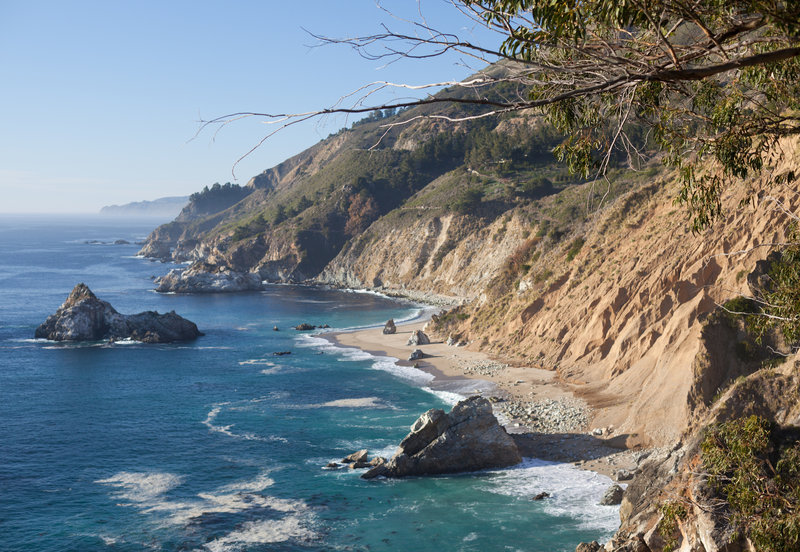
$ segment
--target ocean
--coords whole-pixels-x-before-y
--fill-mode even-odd
[[[290,328],[305,321],[339,330],[419,317],[427,307],[371,294],[301,286],[273,285],[262,292],[203,295],[156,294],[151,279],[175,266],[136,257],[139,242],[152,230],[153,222],[86,217],[5,216],[0,224],[0,551],[262,551],[267,550],[570,551],[581,541],[606,540],[618,526],[618,507],[596,505],[611,480],[570,466],[529,459],[517,467],[455,476],[363,481],[356,470],[323,470],[324,466],[362,448],[388,458],[418,416],[430,408],[449,408],[457,397],[427,389],[428,375],[358,350],[334,347],[326,340]],[[130,342],[65,344],[33,339],[34,329],[58,308],[79,281],[123,313],[173,310],[196,323],[205,335],[192,343],[159,345]],[[530,498],[543,490],[553,497],[539,502]],[[291,351],[292,355],[274,356],[275,351]]]

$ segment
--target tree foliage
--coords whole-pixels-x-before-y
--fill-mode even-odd
[[[556,2],[537,0],[464,0],[471,13],[506,36],[497,52],[528,78],[527,103],[540,104],[551,122],[568,137],[555,151],[574,170],[588,176],[592,171],[604,169],[608,153],[619,148],[635,154],[637,149],[630,129],[645,127],[653,143],[665,153],[667,162],[679,168],[684,183],[678,199],[688,207],[696,229],[708,226],[721,211],[720,194],[728,181],[762,171],[779,137],[799,133],[800,69],[800,3],[770,0],[703,0],[691,3],[678,0],[560,0]],[[609,133],[603,122],[613,122]]]
[[[773,253],[768,260],[768,268],[761,283],[755,291],[755,297],[750,300],[750,312],[746,314],[748,326],[752,329],[759,340],[770,330],[777,329],[782,334],[792,351],[796,351],[800,340],[800,231],[796,222],[792,224],[788,232],[788,245]],[[747,312],[744,308],[737,311],[728,309],[735,312]]]
[[[350,45],[367,58],[381,60],[401,58],[423,59],[455,51],[470,59],[495,64],[466,82],[415,85],[375,82],[346,97],[330,108],[308,113],[236,113],[207,122],[220,125],[244,115],[283,121],[280,128],[326,113],[374,113],[370,120],[385,120],[386,111],[433,104],[472,105],[477,109],[462,119],[533,108],[540,109],[566,138],[555,150],[556,156],[585,177],[602,175],[618,150],[634,161],[650,146],[663,152],[665,161],[679,169],[684,184],[677,199],[686,205],[697,230],[706,227],[721,213],[720,195],[729,182],[773,168],[777,139],[800,132],[800,2],[780,0],[492,0],[450,0],[461,14],[496,32],[496,40],[481,44],[473,43],[448,30],[431,28],[422,17],[409,32],[396,32],[386,27],[374,35],[343,39],[318,37],[324,42]],[[371,94],[392,86],[421,89],[445,84],[453,85],[444,92],[418,100],[402,100],[388,104],[370,105]],[[455,119],[446,115],[408,113],[405,122],[424,116]],[[790,181],[794,175],[771,175]],[[496,93],[498,83],[504,85],[503,93]]]
[[[748,537],[759,550],[766,552],[788,552],[797,550],[800,544],[800,442],[797,428],[781,428],[759,416],[750,416],[721,424],[713,428],[706,437],[701,446],[703,463],[710,476],[709,483],[726,497],[732,513],[731,520],[742,536]]]

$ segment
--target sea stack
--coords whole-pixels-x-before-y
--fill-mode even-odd
[[[149,343],[161,343],[192,340],[202,335],[194,323],[172,312],[165,314],[149,311],[128,315],[119,314],[108,302],[99,300],[84,283],[79,283],[72,291],[63,305],[35,330],[35,337],[59,341],[94,341],[107,340],[112,341],[128,339]]]
[[[484,469],[506,467],[517,464],[522,461],[517,445],[493,415],[491,403],[483,397],[474,396],[458,402],[448,415],[441,409],[432,409],[423,414],[413,425],[410,432],[400,444],[397,452],[389,461],[378,465],[363,474],[362,478],[369,479],[380,476],[391,477],[442,474],[473,471]]]

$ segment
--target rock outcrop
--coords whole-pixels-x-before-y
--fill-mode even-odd
[[[191,340],[203,335],[194,323],[172,312],[165,314],[149,311],[131,315],[120,314],[107,302],[98,299],[85,284],[79,283],[71,292],[64,304],[42,324],[35,330],[35,337],[59,341],[90,341],[131,339],[148,343],[160,343]]]
[[[255,291],[262,289],[261,279],[257,273],[251,272],[237,272],[226,266],[216,266],[199,262],[186,269],[174,269],[165,275],[155,280],[157,286],[156,291],[161,292],[190,293],[205,293]]]
[[[622,501],[624,494],[624,490],[620,486],[615,484],[608,488],[601,499],[599,503],[601,505],[619,505]]]
[[[397,452],[390,460],[367,471],[362,477],[368,480],[377,476],[394,477],[455,473],[510,466],[521,462],[521,456],[514,441],[497,421],[492,412],[491,403],[483,397],[473,396],[456,404],[448,415],[441,409],[432,409],[423,414],[411,427],[411,431],[401,442]]]
[[[415,330],[409,338],[406,345],[411,345],[415,346],[420,345],[430,344],[430,340],[428,336],[421,330]]]
[[[397,330],[396,326],[393,319],[389,319],[386,323],[383,329],[383,334],[388,335],[395,334]]]

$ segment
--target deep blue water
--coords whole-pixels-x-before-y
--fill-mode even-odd
[[[581,541],[607,538],[615,528],[617,509],[595,505],[610,481],[589,472],[530,459],[517,468],[461,476],[366,482],[354,470],[327,471],[320,468],[362,447],[388,457],[419,414],[432,407],[448,407],[453,398],[426,390],[424,373],[398,370],[391,360],[328,345],[326,341],[289,329],[300,322],[325,323],[340,329],[414,317],[422,307],[370,294],[278,285],[256,294],[162,295],[152,292],[151,276],[163,274],[172,266],[136,258],[137,245],[86,244],[87,240],[142,240],[151,229],[151,222],[5,216],[0,225],[0,551],[277,550],[494,550],[571,551]],[[35,328],[64,301],[71,289],[81,281],[123,313],[173,310],[197,323],[205,336],[190,344],[164,345],[87,343],[67,345],[32,339]],[[554,499],[535,503],[529,498],[546,489]],[[291,356],[275,357],[273,351],[292,350]]]

